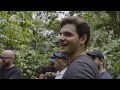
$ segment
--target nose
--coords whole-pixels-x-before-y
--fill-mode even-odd
[[[62,33],[59,37],[60,42],[61,41],[64,41],[65,39],[65,37]]]

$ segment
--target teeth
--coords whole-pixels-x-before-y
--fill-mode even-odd
[[[61,45],[64,46],[68,46],[66,45]]]

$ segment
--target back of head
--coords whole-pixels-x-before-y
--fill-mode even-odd
[[[87,23],[87,22],[80,18],[75,16],[71,16],[64,18],[60,24],[61,29],[64,25],[69,24],[74,24],[76,28],[76,32],[78,33],[79,37],[82,37],[85,33],[87,35],[87,39],[85,43],[85,48],[87,45],[88,41],[90,37],[90,27]]]

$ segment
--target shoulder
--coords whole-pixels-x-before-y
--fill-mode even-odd
[[[82,55],[81,55],[73,62],[84,62],[89,63],[93,62],[92,57],[91,59],[88,55],[84,54]]]
[[[72,77],[70,78],[74,78],[83,79],[81,78],[86,79],[94,78],[97,76],[93,73],[97,73],[98,75],[98,72],[96,68],[97,68],[94,63],[91,59],[92,58],[90,58],[86,55],[81,55],[83,56],[79,56],[74,62],[72,62],[65,73],[65,75]]]
[[[102,79],[112,79],[112,76],[106,71],[105,71],[101,73]]]
[[[83,55],[79,56],[73,63],[72,62],[70,66],[73,67],[77,67],[82,68],[82,67],[86,68],[87,67],[91,67],[91,68],[95,66],[94,62],[93,61],[89,56],[85,55]]]

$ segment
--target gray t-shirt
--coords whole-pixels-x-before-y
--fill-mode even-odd
[[[83,54],[81,55],[70,64],[67,70],[64,74],[62,78],[63,79],[101,79],[100,73],[97,67],[94,63],[92,59],[93,58],[91,58],[87,55],[85,54]]]

